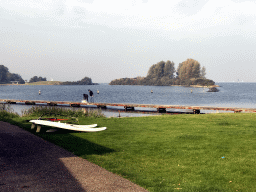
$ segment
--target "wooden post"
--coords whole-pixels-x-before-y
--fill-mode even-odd
[[[106,105],[97,105],[97,109],[98,108],[106,109],[107,108]]]
[[[157,111],[160,113],[166,113],[166,108],[157,108]]]
[[[41,130],[41,125],[37,125],[37,129],[36,131],[38,134]]]
[[[34,129],[35,128],[35,124],[34,123],[31,125],[31,129]]]
[[[193,113],[196,114],[200,114],[200,109],[193,109]]]

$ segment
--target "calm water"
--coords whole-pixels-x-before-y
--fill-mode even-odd
[[[207,92],[208,89],[200,88],[195,88],[172,86],[112,86],[105,84],[98,85],[66,86],[57,86],[59,85],[49,86],[0,86],[0,99],[13,99],[36,100],[59,101],[74,101],[79,102],[83,99],[82,95],[85,93],[88,94],[88,89],[91,89],[94,93],[94,102],[119,103],[127,103],[150,104],[182,105],[203,106],[233,107],[256,108],[256,83],[216,83],[222,87],[219,87],[220,92]],[[37,94],[41,89],[41,95]],[[99,94],[97,94],[97,90],[99,90]],[[152,89],[154,93],[150,93]],[[193,93],[190,92],[192,88]]]

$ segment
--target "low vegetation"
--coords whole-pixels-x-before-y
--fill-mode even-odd
[[[144,117],[122,118],[94,118],[78,115],[79,124],[89,124],[96,123],[100,126],[108,127],[106,131],[91,133],[63,132],[59,133],[41,133],[37,135],[56,144],[61,146],[77,155],[90,161],[108,170],[132,181],[152,192],[171,191],[212,191],[254,191],[256,187],[255,181],[256,157],[256,142],[255,138],[256,134],[255,126],[256,122],[256,114],[207,114],[203,115],[167,115]],[[40,114],[36,108],[22,117],[15,116],[11,119],[11,123],[15,123],[27,130],[31,132],[29,120]],[[0,115],[1,120],[9,120]]]
[[[47,106],[32,106],[31,108],[26,110],[22,111],[22,117],[29,117],[34,116],[38,118],[39,117],[56,117],[65,117],[69,118],[72,117],[76,118],[80,117],[82,118],[89,117],[94,118],[105,117],[101,110],[99,109],[88,109],[82,108],[84,109],[78,108],[80,109],[74,108],[55,107]]]
[[[10,104],[0,104],[0,120],[3,120],[7,121],[13,118],[19,118],[19,115],[12,110],[14,109],[12,109]]]

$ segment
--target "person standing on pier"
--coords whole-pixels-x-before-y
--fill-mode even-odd
[[[94,102],[93,93],[89,88],[88,92],[89,90],[90,101],[91,103]]]

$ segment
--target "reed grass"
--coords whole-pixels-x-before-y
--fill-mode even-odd
[[[22,112],[22,116],[36,116],[40,117],[45,116],[59,117],[57,116],[76,117],[90,117],[95,118],[104,117],[106,116],[102,113],[101,109],[94,109],[82,108],[84,109],[58,107],[54,106],[33,106],[29,109],[23,110]]]
[[[10,104],[5,104],[1,103],[0,106],[0,119],[9,119],[13,118],[18,117],[18,114],[14,112],[14,110],[12,109]]]

